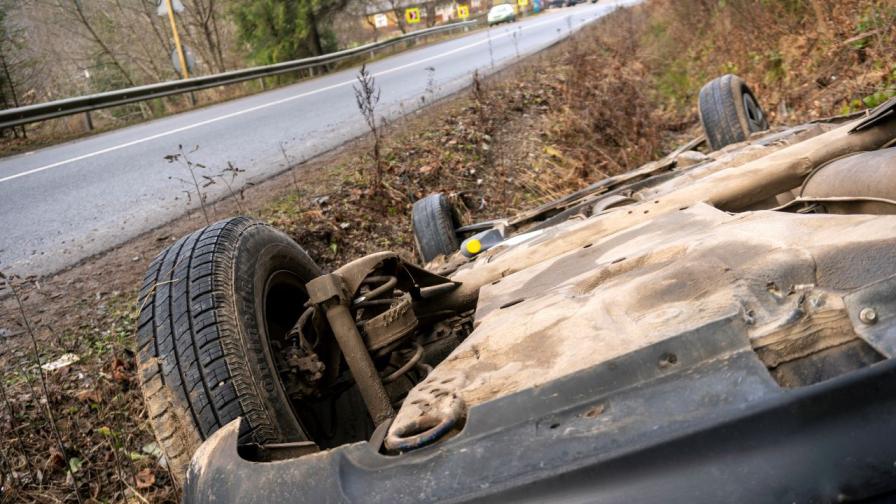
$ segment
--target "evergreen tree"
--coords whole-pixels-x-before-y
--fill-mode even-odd
[[[249,46],[252,59],[258,64],[270,64],[310,56],[320,55],[331,49],[332,39],[328,25],[332,14],[345,8],[348,0],[258,0],[251,2],[236,2],[232,5],[231,13],[239,31],[241,40]]]

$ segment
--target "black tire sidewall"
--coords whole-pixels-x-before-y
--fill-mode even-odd
[[[756,97],[746,83],[742,82],[742,90],[740,98],[746,126],[745,130],[748,136],[755,132],[767,130],[769,126],[765,112],[761,107]],[[745,100],[746,96],[750,98],[755,106],[756,110],[761,114],[761,121],[755,126],[750,122]]]
[[[753,128],[750,123],[744,100],[745,95],[751,98],[757,109],[761,111],[761,108],[754,94],[744,80],[736,76],[732,76],[731,83],[731,98],[734,103],[743,135],[745,141],[752,133],[766,129],[768,127],[767,122],[762,129]],[[765,114],[762,110],[763,123],[765,120]]]
[[[428,262],[440,255],[449,255],[459,250],[460,242],[455,231],[458,220],[446,196],[441,193],[435,193],[417,201],[412,210],[412,228],[418,252],[424,262]]]
[[[753,132],[769,129],[765,114],[748,85],[736,75],[728,74],[707,83],[701,90],[699,94],[699,113],[701,122],[709,144],[712,150],[717,150],[731,144],[747,140]],[[745,95],[750,97],[762,115],[762,120],[757,129],[751,126],[744,102]]]
[[[232,301],[236,316],[239,338],[244,350],[245,361],[253,381],[254,392],[263,403],[265,412],[269,417],[268,421],[254,424],[249,414],[249,426],[254,429],[253,436],[257,442],[306,439],[306,435],[293,411],[279,378],[264,320],[265,308],[265,297],[270,277],[279,270],[295,274],[303,284],[321,274],[301,248],[285,235],[267,226],[253,226],[241,234],[233,258],[233,267]],[[301,311],[304,300],[296,298],[296,309]],[[267,432],[265,423],[275,427],[276,432]],[[248,414],[254,405],[249,404],[244,409]],[[241,397],[241,401],[252,401],[247,397]]]

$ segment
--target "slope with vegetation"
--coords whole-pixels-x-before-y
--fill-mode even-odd
[[[466,219],[477,220],[519,211],[602,177],[634,168],[700,133],[694,102],[702,82],[725,72],[736,72],[750,82],[775,124],[793,123],[870,106],[893,92],[896,11],[890,2],[867,0],[760,1],[655,0],[637,9],[619,12],[579,33],[572,39],[493,78],[475,81],[472,89],[379,130],[379,164],[373,157],[373,139],[363,139],[208,208],[213,219],[239,212],[250,213],[288,231],[328,270],[364,253],[388,249],[413,257],[408,217],[412,200],[436,190],[452,193],[466,208]],[[52,278],[12,280],[20,305],[7,285],[0,309],[0,433],[0,469],[4,499],[76,502],[75,487],[81,500],[165,502],[178,499],[147,425],[133,365],[136,287],[154,254],[205,220],[197,213]],[[69,352],[81,360],[45,373],[46,393],[36,363],[50,363]]]

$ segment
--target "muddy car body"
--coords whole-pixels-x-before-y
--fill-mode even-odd
[[[359,397],[372,434],[328,445],[317,440],[303,420],[303,432],[291,439],[262,439],[252,435],[252,415],[223,422],[198,448],[186,473],[186,502],[274,502],[286,499],[313,502],[544,501],[597,502],[814,502],[893,498],[896,487],[896,443],[892,439],[896,415],[896,195],[895,102],[870,113],[752,134],[749,139],[705,154],[695,151],[701,138],[638,170],[601,181],[563,199],[483,227],[500,230],[505,240],[489,248],[437,258],[424,269],[384,251],[309,280],[291,322],[336,341],[343,357],[294,360],[319,385],[333,364],[355,378],[344,388]],[[346,417],[335,404],[333,426]]]

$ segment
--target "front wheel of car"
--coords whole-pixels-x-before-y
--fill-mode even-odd
[[[157,257],[150,266],[141,289],[138,335],[140,380],[151,425],[175,480],[182,484],[192,455],[202,441],[235,418],[244,417],[249,428],[241,434],[241,441],[262,443],[308,439],[288,400],[276,371],[272,342],[295,324],[303,309],[306,282],[322,274],[315,262],[289,237],[267,225],[243,216],[218,222],[180,239]]]

